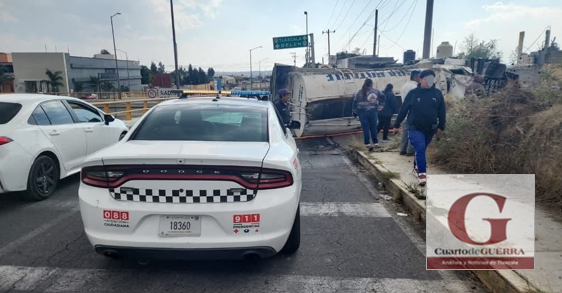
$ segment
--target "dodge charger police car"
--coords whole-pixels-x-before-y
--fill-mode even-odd
[[[294,253],[300,246],[299,206],[301,189],[301,170],[295,141],[289,129],[301,127],[297,121],[284,126],[272,102],[248,98],[218,97],[195,97],[164,102],[154,107],[142,117],[120,142],[88,157],[82,170],[79,194],[80,208],[86,235],[98,253],[111,257],[123,256],[149,260],[155,258],[193,259],[198,258],[262,258],[272,256],[279,252]]]

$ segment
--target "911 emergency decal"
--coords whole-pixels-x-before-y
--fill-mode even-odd
[[[259,233],[260,223],[260,214],[241,214],[237,215],[233,215],[233,230],[234,234],[254,234]]]
[[[104,226],[109,227],[125,228],[129,228],[129,212],[123,211],[104,210],[103,212]]]

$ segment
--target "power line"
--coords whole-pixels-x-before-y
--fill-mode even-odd
[[[353,26],[361,16],[366,10],[373,0],[370,0],[367,4],[364,9],[362,9],[360,14],[356,17],[354,21],[345,32],[343,35],[345,35],[350,31]],[[381,1],[382,3],[382,0]],[[379,3],[380,5],[380,2]]]
[[[406,25],[402,31],[396,42],[390,40],[395,44],[390,47],[386,49],[390,49],[394,47],[394,45],[396,45],[404,50],[404,48],[403,48],[396,43],[399,42],[405,31],[407,29],[410,22],[414,13],[415,9],[416,5],[417,7],[418,0],[416,0],[414,5],[414,9],[411,10],[410,16],[406,24]],[[388,38],[382,31],[381,34],[387,38]]]
[[[333,24],[337,23],[345,6],[348,0],[345,0],[345,1],[339,12],[339,13],[336,19]]]
[[[546,31],[548,28],[549,30],[549,26],[547,26],[532,44],[528,47],[527,46],[527,50],[524,52],[526,53],[531,50],[531,48],[540,38]]]
[[[383,28],[386,28],[386,26],[388,23],[388,22],[394,14],[406,1],[406,0],[401,1],[403,2],[396,2],[396,4],[393,10],[386,19],[383,20],[379,25],[385,24],[385,27]],[[400,3],[399,7],[398,4],[398,3]]]
[[[373,9],[371,13],[368,17],[367,19],[359,28],[354,34],[352,38],[343,46],[342,51],[349,45],[350,45],[353,40],[362,29],[367,23],[373,17],[375,12],[381,3],[383,1],[381,0],[377,6]],[[341,44],[341,43],[342,42],[338,43]],[[345,35],[344,33],[343,35]]]
[[[349,7],[346,13],[346,14],[340,23],[336,28],[335,30],[339,30],[339,29],[347,17],[356,0],[353,0],[352,4]]]
[[[396,25],[388,30],[382,32],[389,32],[397,28],[404,20],[407,16],[411,9],[413,9],[417,1],[412,1],[412,3],[409,8],[404,15]]]
[[[334,13],[336,8],[337,8],[337,6],[339,2],[339,0],[337,0],[336,3],[337,4],[335,4],[329,19],[326,25],[327,28],[329,24],[332,19]]]

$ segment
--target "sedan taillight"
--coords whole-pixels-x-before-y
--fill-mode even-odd
[[[14,141],[11,138],[3,136],[0,136],[0,146],[11,142]]]
[[[104,188],[116,188],[128,181],[135,180],[195,180],[216,181],[230,181],[235,182],[248,189],[256,190],[281,188],[291,186],[293,183],[292,173],[281,170],[241,167],[219,166],[162,166],[140,165],[128,165],[126,166],[101,166],[87,167],[82,169],[82,182],[88,185]]]

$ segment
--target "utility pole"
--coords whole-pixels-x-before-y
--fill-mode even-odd
[[[376,57],[377,55],[377,40],[378,32],[377,34],[378,28],[378,8],[375,12],[375,19],[374,36],[373,54],[373,57]]]
[[[171,16],[172,25],[173,39],[174,52],[175,62],[176,88],[179,89],[180,81],[179,77],[178,64],[177,45],[176,41],[175,26],[174,17],[173,0],[170,0]]]
[[[306,56],[306,67],[309,68],[309,67],[310,59],[309,61],[310,56],[310,52],[309,47],[310,49],[310,45],[307,38],[307,43]],[[308,15],[307,11],[304,11],[304,14],[306,18],[306,33],[308,39],[308,37],[309,36],[308,29]]]
[[[432,26],[433,12],[434,0],[427,0],[426,13],[425,26],[424,35],[423,54],[422,58],[427,60],[430,56],[431,39],[432,35]]]
[[[118,49],[116,50],[119,51],[123,53],[125,53],[126,57],[126,65],[127,75],[127,79],[128,83],[129,91],[131,90],[130,82],[129,65],[128,57],[128,53],[122,50]]]
[[[331,31],[328,28],[327,30],[322,32],[322,34],[325,34],[326,32],[328,39],[328,51],[329,61],[330,59],[331,54],[330,47],[330,33],[335,33],[335,30]]]
[[[296,60],[297,56],[295,52],[291,52],[290,54],[291,54],[294,60],[294,65],[296,68]]]
[[[117,16],[115,15],[120,15],[121,13],[117,12],[119,13],[116,13],[110,17],[112,30],[113,42],[115,58],[116,72],[118,87],[118,96],[120,100],[121,98],[121,90],[120,83],[119,70],[117,58],[117,51],[115,41],[114,31],[113,22],[113,17]]]
[[[252,62],[252,51],[256,49],[262,48],[262,46],[260,46],[250,49],[250,88],[252,91],[253,87],[253,79]]]
[[[381,35],[378,35],[378,39],[377,46],[378,44],[377,52],[377,56],[380,56],[380,39]]]

